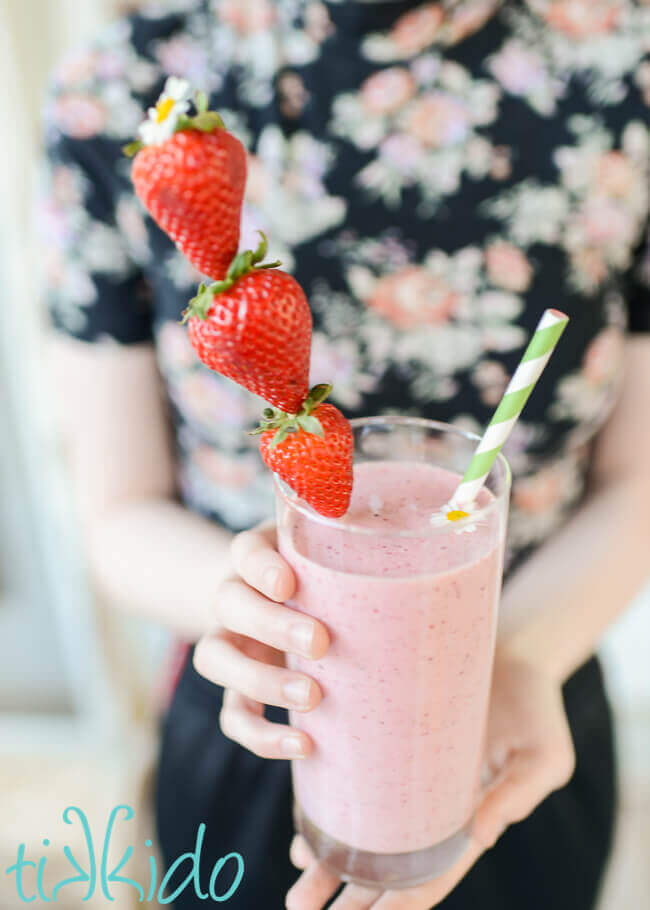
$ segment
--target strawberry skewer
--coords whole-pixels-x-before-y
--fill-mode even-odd
[[[201,286],[183,314],[192,345],[203,363],[269,402],[259,427],[261,456],[267,465],[315,510],[328,517],[342,517],[349,506],[352,487],[353,439],[349,422],[335,406],[324,402],[332,387],[320,384],[309,391],[308,382],[312,324],[311,313],[303,290],[293,277],[278,269],[279,262],[264,263],[268,245],[263,233],[257,250],[238,253],[241,209],[246,175],[246,158],[242,144],[227,132],[218,114],[208,110],[205,93],[192,93],[188,82],[170,77],[163,93],[139,131],[141,139],[123,150],[134,158],[132,176],[136,192],[158,225],[169,234],[193,265],[215,282]],[[198,113],[188,115],[191,97]]]

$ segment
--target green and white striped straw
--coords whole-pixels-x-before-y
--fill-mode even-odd
[[[569,321],[567,315],[555,309],[546,309],[491,421],[480,442],[462,481],[451,500],[452,508],[460,510],[474,502],[499,452],[507,439]]]

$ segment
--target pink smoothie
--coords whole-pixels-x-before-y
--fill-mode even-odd
[[[353,499],[344,523],[362,527],[369,533],[351,533],[289,513],[279,530],[280,550],[296,572],[298,587],[290,606],[323,620],[331,632],[332,644],[326,656],[318,663],[291,657],[291,664],[317,679],[325,696],[317,709],[307,714],[292,714],[292,723],[311,735],[316,747],[311,757],[293,763],[294,793],[304,813],[323,833],[356,849],[378,853],[398,853],[420,850],[441,842],[463,828],[474,812],[479,784],[502,565],[503,531],[496,509],[470,533],[460,533],[448,522],[442,532],[432,533],[428,517],[448,501],[460,479],[456,474],[424,463],[383,461],[356,465]],[[481,505],[493,499],[484,491]]]

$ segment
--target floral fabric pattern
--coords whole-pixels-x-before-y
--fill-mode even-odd
[[[552,158],[561,178],[554,187],[546,187],[533,180],[526,181],[486,205],[486,210],[504,221],[509,238],[523,247],[538,243],[559,243],[567,254],[569,262],[569,282],[579,291],[588,293],[607,281],[613,269],[625,271],[630,265],[636,242],[647,218],[649,193],[648,178],[648,163],[650,159],[650,132],[641,120],[628,123],[622,131],[619,148],[612,148],[612,137],[599,120],[576,115],[567,121],[567,130],[575,136],[575,144],[556,148]]]
[[[497,85],[485,79],[473,80],[464,68],[433,53],[415,59],[410,67],[401,66],[380,70],[367,78],[356,93],[340,95],[334,102],[331,129],[335,134],[351,141],[361,150],[377,149],[378,155],[358,175],[359,182],[370,194],[378,197],[392,208],[399,206],[404,187],[416,186],[421,194],[419,211],[430,215],[441,197],[456,192],[464,175],[483,180],[490,172],[500,152],[477,130],[493,123],[497,116],[497,104],[501,93]]]
[[[249,174],[242,218],[242,248],[253,246],[259,229],[269,232],[271,254],[303,284],[313,311],[312,381],[333,381],[333,400],[350,416],[403,413],[450,421],[477,432],[488,422],[544,306],[555,305],[572,317],[567,332],[506,448],[514,473],[508,564],[514,565],[565,521],[583,496],[593,440],[618,400],[627,330],[650,331],[650,245],[648,241],[650,135],[650,5],[644,0],[396,0],[374,5],[345,0],[159,0],[111,26],[92,46],[68,57],[57,70],[47,104],[48,187],[42,211],[52,320],[59,329],[87,342],[154,343],[176,432],[180,494],[187,505],[235,530],[250,526],[272,512],[271,481],[247,433],[261,411],[261,401],[199,364],[177,319],[201,277],[148,217],[134,196],[121,146],[132,138],[169,75],[184,77],[210,92],[210,102],[247,148]]]

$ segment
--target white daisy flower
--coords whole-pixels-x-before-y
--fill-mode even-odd
[[[178,77],[170,76],[167,80],[163,91],[155,106],[148,109],[148,119],[141,124],[138,131],[140,137],[145,145],[152,145],[161,144],[172,136],[176,129],[180,117],[188,112],[193,93],[192,85],[186,80]]]
[[[457,533],[471,533],[477,530],[477,524],[466,521],[476,509],[475,504],[464,505],[462,509],[452,502],[442,505],[441,510],[430,517],[431,524],[439,527],[445,525],[449,522],[459,525],[453,529]]]

